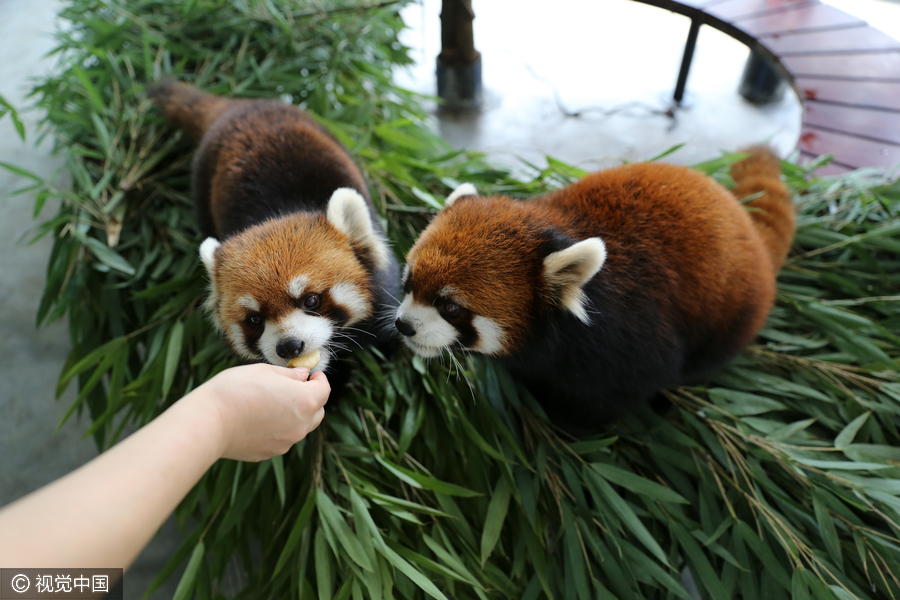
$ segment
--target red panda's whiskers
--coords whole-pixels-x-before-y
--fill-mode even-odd
[[[459,379],[461,375],[468,388],[474,404],[476,400],[475,401],[474,389],[459,360],[453,353],[452,351],[448,351],[448,355],[453,363],[456,367],[457,375],[457,379]],[[450,373],[448,369],[448,382]]]

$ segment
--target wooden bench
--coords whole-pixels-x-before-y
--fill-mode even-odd
[[[818,0],[638,0],[691,18],[691,25],[674,96],[677,104],[683,95],[700,25],[708,25],[727,33],[767,59],[796,91],[804,106],[801,134],[797,145],[803,156],[810,159],[823,154],[834,154],[834,162],[819,170],[820,174],[839,173],[862,167],[881,167],[892,169],[900,164],[900,42],[860,20]]]

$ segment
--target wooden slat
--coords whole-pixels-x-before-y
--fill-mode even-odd
[[[900,42],[869,26],[863,21],[818,0],[646,0],[636,0],[681,13],[717,28],[749,45],[760,44],[780,60],[783,68],[793,76],[793,83],[806,99],[804,118],[798,147],[804,157],[810,159],[823,154],[833,154],[835,159],[833,163],[819,170],[818,174],[841,173],[851,169],[874,166],[891,169],[900,164]]]
[[[688,0],[688,3],[698,8],[703,8],[705,9],[728,1],[729,0]]]
[[[900,111],[900,83],[872,82],[855,82],[851,84],[843,81],[802,77],[795,78],[795,84],[806,100],[813,100],[864,107],[869,107]]]
[[[825,129],[900,145],[900,112],[893,112],[863,108],[843,106],[818,102],[807,102],[804,106],[804,114],[803,123]]]
[[[799,55],[821,53],[900,50],[900,41],[878,30],[862,23],[856,27],[809,32],[779,34],[765,39],[765,46],[775,54],[779,56]]]
[[[735,19],[774,13],[803,6],[810,6],[819,3],[819,0],[729,0],[706,8],[704,11],[727,22],[731,22]]]
[[[804,6],[765,16],[736,20],[734,24],[753,36],[762,37],[789,32],[818,30],[853,26],[857,25],[862,21],[829,5],[817,4],[810,6]],[[764,45],[766,40],[761,40]]]
[[[846,80],[889,81],[900,82],[900,51],[887,51],[885,52],[854,54],[822,54],[802,56],[786,56],[781,58],[782,62],[795,77],[807,76]]]
[[[797,148],[814,155],[833,154],[837,162],[852,168],[858,168],[875,166],[891,169],[900,163],[900,146],[878,142],[852,136],[830,132],[811,126],[803,126]]]

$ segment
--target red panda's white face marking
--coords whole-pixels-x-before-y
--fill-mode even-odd
[[[494,321],[486,317],[476,315],[473,319],[473,325],[479,334],[479,340],[472,350],[488,355],[498,355],[502,353],[505,345],[505,336],[502,327]]]
[[[236,353],[247,359],[261,360],[285,366],[290,359],[319,350],[322,358],[315,370],[326,370],[337,348],[342,347],[340,330],[373,316],[373,296],[369,274],[364,264],[377,268],[388,260],[389,250],[372,228],[365,201],[353,190],[338,190],[332,197],[327,214],[297,213],[249,228],[220,243],[210,238],[201,245],[200,254],[211,280],[210,294],[206,304],[217,327],[222,330]]]
[[[370,316],[371,309],[368,297],[356,286],[350,283],[342,282],[333,286],[330,290],[330,294],[334,301],[346,309],[349,314],[349,318],[346,324],[351,325],[360,321]]]
[[[262,357],[257,353],[251,351],[248,347],[244,340],[244,335],[241,327],[237,324],[231,324],[226,333],[228,339],[237,354],[244,358],[251,359],[261,359]]]
[[[305,290],[309,285],[309,278],[304,275],[300,275],[292,279],[288,287],[288,293],[295,298],[299,299]]]
[[[259,312],[260,308],[258,301],[250,295],[244,295],[237,299],[237,304],[253,312]]]
[[[599,237],[576,241],[555,232],[552,220],[531,205],[504,198],[471,197],[475,188],[460,186],[448,200],[447,206],[423,232],[409,253],[402,283],[405,295],[397,314],[396,326],[404,341],[414,352],[427,357],[439,356],[446,349],[459,348],[494,356],[508,356],[520,347],[532,327],[532,320],[550,311],[566,310],[587,324],[589,320],[583,286],[601,269],[606,256],[605,247]]]

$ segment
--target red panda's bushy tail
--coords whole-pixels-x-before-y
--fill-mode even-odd
[[[768,147],[756,146],[744,150],[750,156],[732,165],[731,175],[737,185],[731,192],[740,201],[752,196],[759,196],[745,203],[750,209],[749,214],[762,238],[772,262],[773,268],[776,274],[785,261],[795,233],[795,214],[791,195],[786,186],[780,179],[781,171],[780,161]]]
[[[173,78],[165,78],[148,89],[148,94],[155,104],[162,108],[167,118],[194,139],[199,140],[208,129],[233,101],[228,99],[203,92],[185,83],[178,81]]]

